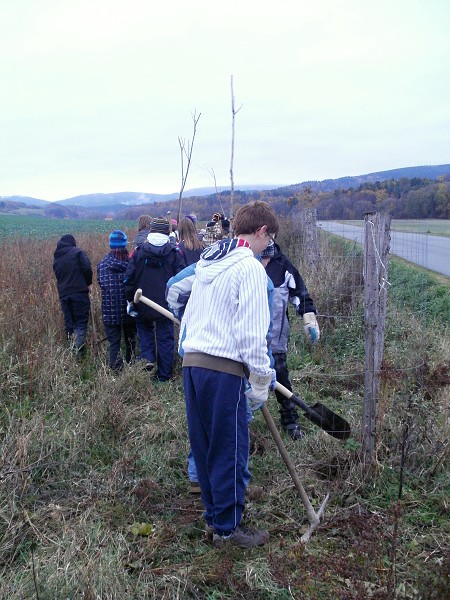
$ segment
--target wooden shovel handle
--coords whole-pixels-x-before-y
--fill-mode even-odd
[[[294,393],[277,381],[276,384],[276,390],[280,392],[282,394],[287,398],[290,399],[293,394]]]
[[[137,289],[134,296],[134,303],[137,304],[141,302],[152,308],[166,317],[175,323],[180,324],[180,321],[168,310],[146,297],[142,295],[142,289]]]
[[[290,474],[296,489],[305,508],[310,525],[314,525],[317,526],[320,521],[320,519],[315,512],[303,486],[297,474],[293,463],[288,453],[270,413],[267,407],[264,404],[261,411],[266,421],[266,423],[272,435],[281,456]]]

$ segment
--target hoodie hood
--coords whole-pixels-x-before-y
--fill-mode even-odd
[[[69,234],[65,234],[60,238],[59,243],[65,244],[76,247],[76,241],[73,235]]]
[[[152,245],[157,246],[161,246],[165,244],[169,241],[169,236],[165,234],[158,232],[154,232],[150,230],[147,237],[146,241],[147,241]]]
[[[202,253],[201,257],[196,266],[196,278],[202,283],[209,283],[226,270],[238,262],[246,258],[255,256],[250,246],[245,240],[238,238],[228,239],[219,241],[209,247]]]
[[[58,241],[54,255],[55,258],[62,256],[72,249],[76,247],[76,242],[74,236],[67,234],[62,236],[60,240]]]
[[[150,233],[146,241],[142,246],[142,255],[145,259],[146,264],[155,267],[160,267],[162,262],[166,260],[168,256],[175,247],[166,235],[155,233]]]

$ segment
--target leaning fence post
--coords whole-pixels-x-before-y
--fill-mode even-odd
[[[388,278],[388,259],[390,239],[390,216],[385,213],[364,213],[364,292],[365,296],[364,309],[365,331],[365,379],[364,406],[362,422],[362,456],[366,476],[371,476],[376,438],[377,410],[379,387],[379,378],[383,354]]]

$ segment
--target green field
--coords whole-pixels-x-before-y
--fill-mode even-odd
[[[66,233],[76,234],[89,232],[105,234],[115,229],[127,230],[136,228],[136,222],[132,220],[85,220],[51,219],[32,216],[0,215],[0,234],[2,238],[14,236],[49,237],[57,238]],[[391,225],[392,230],[418,233],[427,233],[441,236],[450,237],[450,220],[428,219],[430,220],[392,220]],[[363,221],[345,220],[340,222],[359,226],[363,226]]]
[[[126,231],[130,229],[136,229],[136,221],[116,220],[109,221],[103,220],[82,220],[52,219],[30,216],[0,215],[0,235],[2,239],[9,237],[25,236],[37,238],[49,238],[53,237],[58,238],[65,234],[69,233],[76,236],[77,233],[93,233],[106,234],[115,229],[121,229]]]
[[[420,220],[411,219],[399,220],[393,219],[391,222],[391,229],[395,231],[427,234],[450,237],[450,220],[440,219],[418,219]],[[357,226],[363,226],[364,221],[360,220],[345,220],[340,222]]]

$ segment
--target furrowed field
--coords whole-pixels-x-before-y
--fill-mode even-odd
[[[285,222],[279,243],[300,270],[319,309],[322,338],[314,348],[305,341],[301,321],[293,315],[289,364],[295,392],[311,404],[319,400],[351,422],[353,435],[345,443],[331,437],[300,416],[306,435],[300,443],[282,438],[315,507],[331,492],[324,520],[306,546],[299,541],[307,525],[306,513],[260,413],[251,424],[252,452],[250,462],[252,484],[265,487],[263,497],[246,503],[246,523],[270,530],[270,544],[254,550],[216,549],[203,538],[202,503],[189,494],[186,466],[188,443],[179,360],[173,381],[159,386],[150,382],[150,374],[134,364],[118,375],[107,369],[107,345],[102,328],[99,287],[94,280],[88,358],[79,365],[64,341],[64,329],[52,268],[53,251],[61,234],[72,233],[90,258],[94,268],[108,250],[108,233],[118,226],[134,239],[135,222],[67,221],[3,217],[0,221],[0,441],[0,598],[16,600],[191,598],[280,599],[443,599],[449,597],[449,421],[450,307],[448,282],[394,260],[390,262],[388,316],[380,397],[376,463],[372,480],[365,479],[359,462],[361,416],[364,388],[364,335],[361,251],[321,233],[321,261],[317,271],[310,271],[302,261],[297,224]],[[277,424],[279,416],[274,396],[267,404]]]

